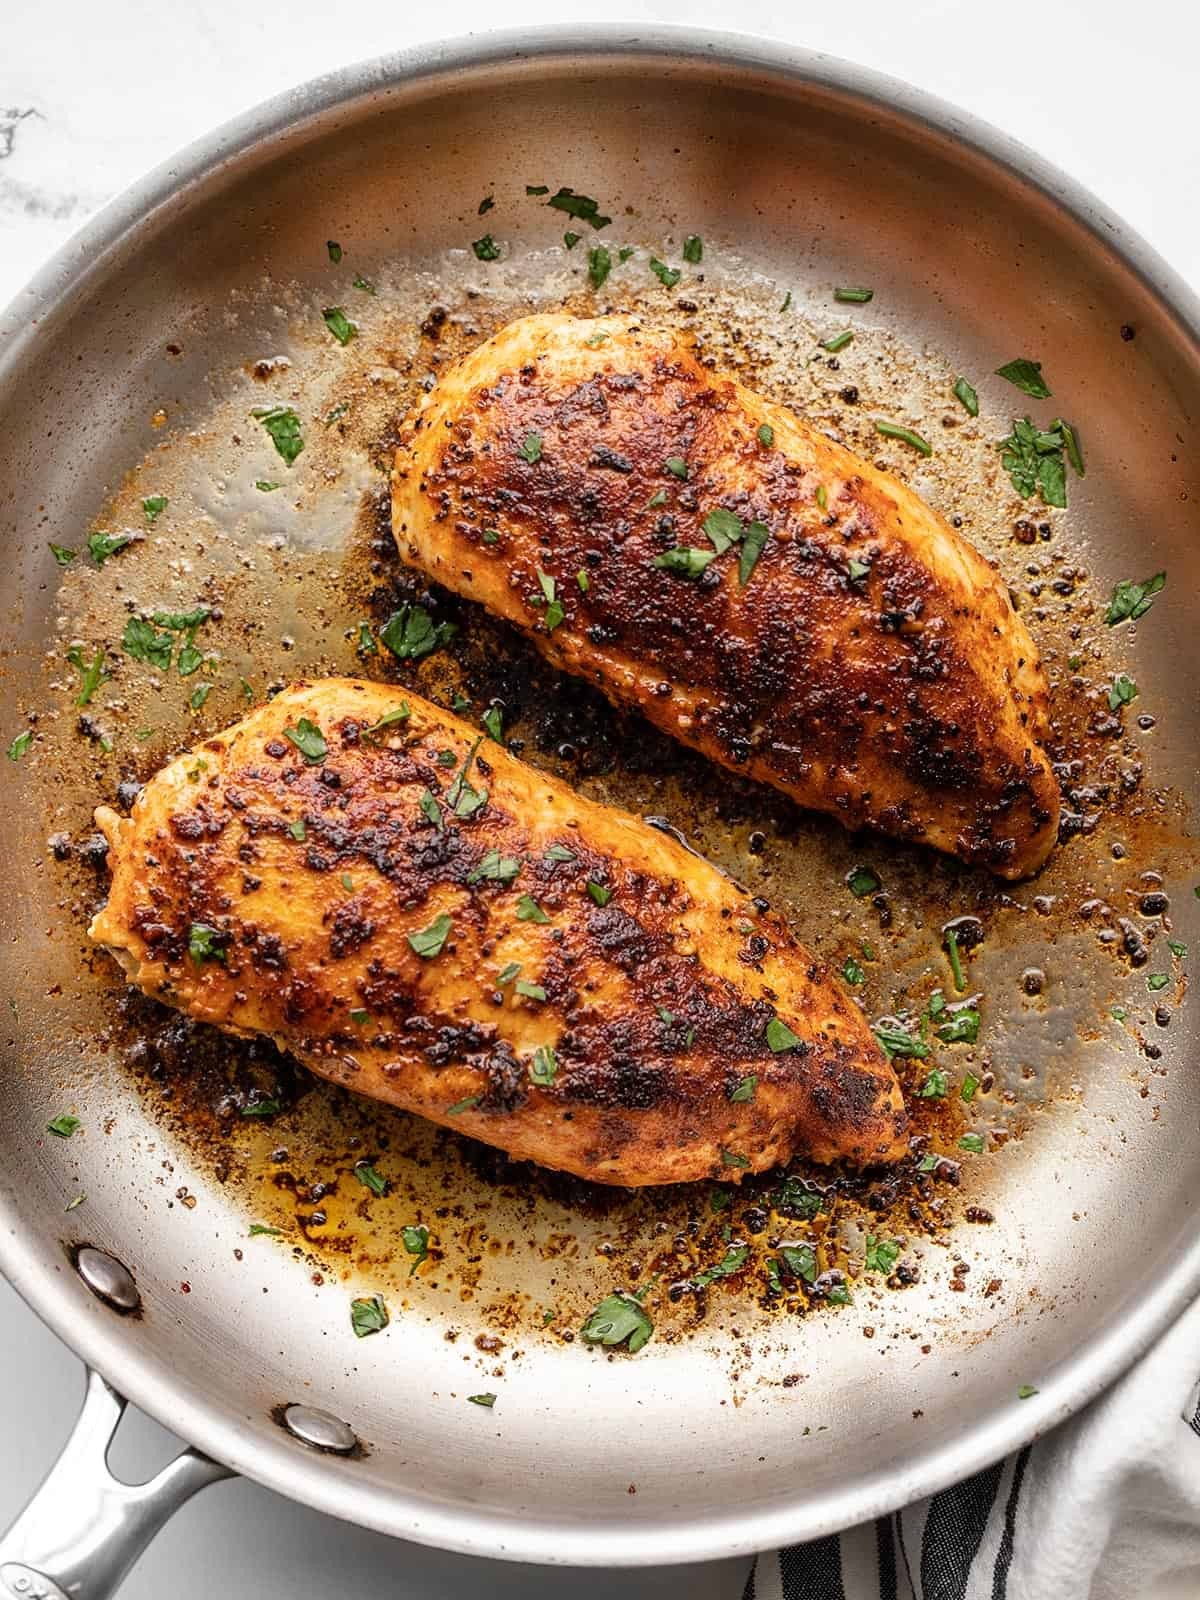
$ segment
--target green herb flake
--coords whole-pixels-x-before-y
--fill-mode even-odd
[[[692,234],[686,237],[683,244],[681,253],[684,261],[690,264],[699,264],[703,258],[703,243],[700,236]]]
[[[532,922],[538,924],[548,924],[551,920],[529,894],[523,894],[518,898],[516,914],[518,920]]]
[[[82,681],[80,692],[75,701],[76,707],[83,707],[89,704],[97,688],[112,677],[104,662],[104,651],[98,646],[91,662],[85,662],[82,650],[79,646],[71,646],[66,653],[66,660],[80,672]]]
[[[826,1297],[827,1303],[842,1306],[851,1304],[852,1300],[848,1288],[843,1284],[835,1284],[829,1288]]]
[[[964,1006],[951,1013],[948,1020],[937,1029],[937,1038],[944,1043],[964,1043],[973,1044],[977,1042],[981,1023],[981,1014],[976,1008]]]
[[[835,287],[833,297],[836,302],[862,304],[869,303],[873,298],[873,289],[862,287]]]
[[[607,341],[610,336],[606,331],[598,330],[588,336],[584,341],[585,346],[589,348],[597,348]]]
[[[1159,992],[1167,987],[1170,982],[1170,974],[1160,973],[1152,973],[1146,976],[1147,989],[1152,992]]]
[[[420,659],[446,644],[458,630],[454,623],[435,623],[427,610],[419,605],[406,605],[391,615],[379,632],[379,638],[398,659]]]
[[[819,484],[815,493],[815,502],[822,511],[828,510],[828,493],[825,484]]]
[[[402,1226],[401,1236],[405,1251],[414,1258],[409,1271],[409,1276],[413,1275],[421,1264],[428,1258],[429,1230],[424,1224]]]
[[[265,1096],[242,1105],[240,1109],[240,1114],[243,1118],[256,1119],[267,1119],[279,1114],[281,1107],[277,1099]]]
[[[702,523],[702,530],[711,541],[717,554],[722,554],[743,537],[743,526],[739,518],[733,513],[719,506],[708,513]]]
[[[352,286],[356,289],[371,295],[375,295],[377,291],[376,287],[372,281],[366,278],[361,273],[356,273],[352,281]]]
[[[916,1059],[925,1059],[929,1054],[929,1046],[924,1039],[911,1033],[904,1025],[894,1019],[886,1018],[873,1025],[872,1029],[877,1041],[890,1061],[897,1057]]]
[[[353,1169],[354,1175],[358,1182],[368,1189],[377,1197],[383,1197],[387,1191],[388,1181],[375,1167],[370,1161],[364,1160],[356,1163]]]
[[[886,1276],[890,1275],[901,1253],[901,1247],[898,1241],[884,1239],[868,1233],[865,1238],[865,1258],[864,1262],[866,1270],[876,1271]]]
[[[604,284],[609,276],[612,266],[612,258],[608,249],[601,244],[588,251],[588,278],[593,288],[599,290]]]
[[[778,1253],[788,1272],[794,1278],[812,1284],[818,1276],[818,1264],[815,1252],[810,1244],[804,1243],[797,1245],[780,1245]]]
[[[527,196],[541,196],[549,193],[549,187],[545,185],[527,185],[525,187],[525,192]]]
[[[1017,1397],[1022,1400],[1029,1398],[1037,1394],[1039,1391],[1036,1386],[1029,1384],[1021,1384],[1017,1391]]]
[[[876,873],[871,867],[864,865],[857,865],[847,874],[845,882],[855,898],[865,898],[873,895],[881,889],[881,881]]]
[[[1136,622],[1152,607],[1154,597],[1165,587],[1166,571],[1161,571],[1140,582],[1122,581],[1115,586],[1104,619],[1110,627],[1127,620]]]
[[[933,1068],[927,1075],[918,1092],[918,1097],[927,1099],[934,1098],[941,1099],[945,1098],[948,1091],[949,1081],[947,1074],[939,1068]]]
[[[143,498],[142,503],[143,511],[148,523],[152,525],[167,507],[169,503],[167,497],[159,495]]]
[[[337,241],[331,240],[327,240],[327,249],[330,261],[335,264],[339,264],[343,256],[343,251],[341,245]]]
[[[853,341],[854,335],[853,330],[845,329],[831,336],[822,342],[821,348],[829,353],[836,354],[845,348]]]
[[[88,539],[88,549],[97,567],[102,567],[109,558],[133,542],[133,534],[128,532],[114,534],[101,532],[90,535]]]
[[[273,492],[281,487],[280,483],[268,480],[256,479],[254,485],[255,489],[264,493]]]
[[[1082,478],[1086,475],[1085,466],[1077,430],[1063,419],[1056,418],[1051,428],[1059,432],[1063,440],[1066,457],[1076,475]]]
[[[748,1158],[743,1154],[725,1149],[721,1149],[721,1161],[723,1167],[735,1169],[748,1169],[750,1165]]]
[[[598,907],[605,907],[611,901],[614,889],[589,878],[586,884],[586,889],[589,896]]]
[[[788,290],[785,295],[785,297],[779,308],[780,313],[785,312],[790,308],[792,301],[792,291]]]
[[[304,448],[300,420],[292,407],[277,405],[272,407],[260,407],[252,409],[251,416],[258,420],[271,438],[278,454],[288,465],[292,465]]]
[[[774,441],[774,431],[772,426],[768,423],[764,423],[757,429],[757,437],[760,444],[765,448],[772,448]]]
[[[458,1115],[479,1105],[482,1097],[478,1095],[465,1097],[446,1108],[445,1115]]]
[[[863,582],[869,577],[871,570],[870,564],[855,558],[851,558],[848,563],[847,574],[849,581],[853,584]]]
[[[667,459],[664,463],[665,470],[680,480],[687,480],[689,473],[688,463],[684,458],[675,456]]]
[[[765,1031],[765,1040],[769,1049],[776,1054],[794,1050],[802,1045],[802,1039],[777,1017],[772,1017],[767,1023]]]
[[[452,927],[452,920],[449,914],[443,913],[438,916],[424,929],[407,934],[407,940],[412,950],[423,959],[431,959],[440,954],[445,944]]]
[[[524,438],[518,448],[518,452],[528,464],[535,464],[542,459],[543,439],[541,434],[535,431],[530,431]]]
[[[1116,674],[1107,694],[1108,702],[1111,710],[1116,711],[1120,708],[1131,703],[1136,697],[1138,693],[1137,684],[1124,672]]]
[[[748,584],[764,548],[770,537],[770,531],[767,525],[757,521],[753,521],[746,527],[739,559],[739,583],[742,588]]]
[[[775,1209],[786,1215],[811,1222],[825,1207],[823,1196],[811,1188],[803,1181],[789,1174],[771,1197],[770,1202]]]
[[[1024,419],[1013,419],[1011,434],[996,446],[1002,451],[1002,464],[1018,494],[1027,499],[1039,489],[1045,504],[1063,509],[1067,504],[1064,454],[1064,438],[1059,430],[1040,430],[1027,415]]]
[[[841,974],[844,980],[851,986],[861,986],[865,981],[865,974],[863,968],[853,956],[848,956],[841,967]]]
[[[1186,944],[1177,940],[1167,939],[1168,948],[1175,957],[1181,960],[1186,959],[1188,952],[1188,948]]]
[[[970,416],[975,417],[979,416],[979,404],[977,391],[965,378],[960,376],[956,381],[952,392]]]
[[[743,1267],[750,1253],[750,1248],[748,1244],[741,1243],[729,1245],[721,1261],[703,1270],[692,1279],[694,1286],[705,1289],[714,1282],[732,1275]]]
[[[502,987],[513,981],[518,976],[522,969],[521,963],[509,962],[498,973],[495,980],[497,986]]]
[[[488,1392],[467,1396],[468,1402],[484,1408],[490,1409],[494,1407],[497,1397],[496,1393]]]
[[[936,1154],[928,1153],[922,1157],[918,1167],[919,1173],[931,1173],[937,1168],[942,1158]]]
[[[620,247],[618,254],[618,260],[623,263],[630,259],[635,253],[634,247],[630,246]]]
[[[220,941],[222,936],[217,928],[202,922],[194,922],[190,925],[188,943],[189,955],[198,965],[210,960],[225,962],[225,951]]]
[[[677,576],[692,579],[698,578],[716,556],[716,551],[691,547],[677,546],[654,557],[651,564],[656,568],[667,571]]]
[[[367,1010],[360,1008],[354,1008],[349,1011],[348,1015],[351,1022],[357,1026],[365,1026],[370,1024],[370,1016]]]
[[[356,1337],[361,1338],[377,1333],[387,1327],[389,1322],[389,1316],[383,1297],[377,1293],[365,1298],[354,1298],[351,1303],[351,1325]]]
[[[542,985],[533,983],[526,980],[518,980],[515,985],[515,993],[538,1002],[545,1002],[547,998],[547,992]]]
[[[484,262],[489,262],[499,259],[501,251],[499,246],[490,233],[485,233],[482,237],[472,242],[472,249],[477,259]]]
[[[709,1200],[709,1210],[716,1215],[730,1207],[732,1200],[732,1193],[728,1190],[716,1187],[710,1191]]]
[[[482,881],[492,881],[507,885],[512,883],[520,873],[521,863],[519,859],[502,855],[494,848],[487,850],[477,866],[468,874],[466,881],[469,886]]]
[[[588,223],[593,229],[598,231],[611,223],[612,218],[599,214],[598,203],[594,198],[577,194],[568,187],[563,187],[549,198],[547,205],[561,211],[575,219]]]
[[[322,317],[329,331],[339,344],[346,346],[357,334],[357,327],[346,315],[342,307],[329,307],[322,310]]]
[[[544,859],[548,862],[559,863],[569,863],[575,861],[576,857],[575,853],[566,847],[555,843],[547,849]]]
[[[488,193],[480,202],[477,209],[477,215],[483,216],[494,207],[495,203],[494,195]]]
[[[488,707],[481,718],[481,723],[491,739],[498,743],[502,743],[502,713],[499,707]]]
[[[203,707],[214,686],[211,682],[206,682],[197,686],[190,697],[189,704],[192,710],[198,710]]]
[[[584,1342],[610,1348],[624,1345],[630,1354],[635,1354],[643,1348],[653,1334],[652,1321],[636,1296],[617,1291],[604,1298],[587,1319],[580,1330],[580,1335]]]
[[[874,425],[877,432],[884,437],[906,443],[927,458],[933,454],[933,447],[923,436],[911,429],[882,419],[874,419]]]
[[[18,733],[13,739],[6,751],[7,758],[11,761],[16,762],[22,759],[28,751],[32,743],[33,735],[31,730],[26,729]]]
[[[70,1138],[81,1125],[81,1120],[76,1116],[69,1114],[59,1114],[49,1121],[46,1126],[48,1132],[60,1138]]]
[[[407,722],[411,716],[411,709],[406,701],[402,701],[400,706],[385,714],[379,721],[367,728],[362,730],[362,738],[374,743],[382,731],[389,727]]]
[[[309,718],[301,717],[296,725],[283,728],[283,736],[299,750],[304,757],[307,764],[316,765],[323,763],[328,755],[328,746],[320,729]]]
[[[283,1230],[278,1227],[253,1222],[248,1229],[248,1237],[268,1236],[277,1237],[282,1235]]]
[[[576,244],[580,241],[581,235],[571,231],[566,231],[563,236],[564,245],[568,250],[573,249]]]
[[[590,581],[588,573],[585,569],[578,569],[576,576],[577,586],[581,593],[587,593],[590,587]]]
[[[529,1075],[532,1082],[539,1087],[551,1087],[555,1083],[558,1069],[557,1055],[553,1048],[547,1045],[537,1047],[530,1063]]]
[[[50,542],[49,547],[57,564],[61,567],[66,567],[76,558],[78,551]]]
[[[971,1153],[982,1154],[984,1150],[984,1139],[982,1135],[975,1133],[968,1133],[961,1136],[958,1141],[958,1147]]]
[[[681,269],[673,268],[652,256],[649,262],[650,269],[663,285],[669,289],[677,285],[682,275]]]
[[[970,1072],[966,1072],[961,1087],[960,1093],[962,1101],[969,1103],[974,1100],[980,1086],[980,1079]]]
[[[1026,358],[1017,358],[994,370],[996,374],[1032,398],[1042,399],[1051,397],[1051,393],[1042,376],[1042,364]]]
[[[753,1100],[758,1084],[758,1076],[753,1073],[742,1078],[728,1094],[728,1098],[731,1103],[745,1103]]]

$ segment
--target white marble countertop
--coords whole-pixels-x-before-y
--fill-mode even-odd
[[[1057,6],[995,8],[953,0],[859,0],[852,6],[799,7],[794,0],[763,0],[751,11],[731,0],[622,0],[617,8],[594,0],[527,0],[498,19],[494,7],[468,3],[452,19],[369,0],[340,11],[309,0],[290,0],[286,8],[213,0],[189,6],[106,0],[105,5],[8,0],[0,16],[0,303],[7,301],[50,254],[108,198],[187,142],[271,94],[348,62],[501,20],[507,26],[565,21],[678,22],[751,31],[857,60],[958,103],[1030,145],[1096,192],[1191,281],[1200,286],[1200,145],[1194,121],[1200,38],[1200,8],[1191,0],[1146,0],[1134,9],[1118,0],[1065,0]],[[142,1559],[122,1590],[122,1600],[282,1597],[315,1600],[348,1593],[451,1600],[472,1593],[503,1597],[642,1600],[688,1592],[690,1600],[734,1600],[741,1592],[746,1563],[622,1574],[559,1572],[481,1562],[407,1546],[330,1521],[243,1482],[212,1487],[186,1507]],[[6,1525],[49,1465],[82,1396],[82,1368],[2,1283],[0,1288],[0,1526]],[[124,1423],[113,1464],[131,1477],[146,1476],[170,1451],[170,1437],[143,1417]]]

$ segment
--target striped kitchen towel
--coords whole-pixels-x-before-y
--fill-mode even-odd
[[[1200,1301],[1189,1309],[1133,1371],[1076,1418],[1016,1455],[892,1516],[810,1543],[760,1555],[747,1583],[744,1600],[1154,1600],[1155,1596],[1200,1597]]]

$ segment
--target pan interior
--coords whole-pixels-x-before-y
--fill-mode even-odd
[[[9,738],[36,712],[34,750],[8,772],[0,1190],[8,1271],[34,1304],[161,1419],[290,1493],[388,1531],[468,1549],[546,1560],[684,1560],[823,1531],[951,1476],[1062,1414],[1105,1375],[1091,1351],[1184,1292],[1200,1143],[1200,1094],[1181,946],[1200,940],[1186,799],[1196,780],[1196,353],[1147,285],[1043,194],[942,132],[842,89],[729,62],[629,54],[491,62],[367,89],[242,147],[112,245],[30,337],[14,325],[0,379]],[[987,933],[969,968],[986,1023],[976,1051],[950,1057],[954,1081],[986,1079],[982,1102],[922,1110],[919,1128],[958,1163],[954,1182],[846,1198],[850,1243],[873,1229],[901,1240],[916,1281],[900,1289],[866,1273],[839,1312],[765,1309],[761,1278],[661,1302],[661,1334],[635,1358],[587,1350],[574,1334],[588,1305],[612,1288],[710,1263],[751,1225],[740,1202],[725,1224],[704,1195],[601,1196],[510,1168],[411,1120],[287,1078],[285,1118],[268,1127],[236,1117],[247,1086],[286,1072],[265,1054],[233,1054],[120,1000],[118,975],[83,935],[103,882],[88,861],[89,809],[239,711],[287,678],[335,671],[396,677],[475,718],[496,699],[525,754],[600,797],[669,821],[733,875],[790,912],[810,946],[837,967],[871,947],[863,993],[875,1016],[950,984],[937,929],[951,916],[979,916]],[[1007,888],[924,854],[840,831],[690,757],[548,672],[517,639],[403,573],[388,542],[382,472],[397,417],[444,363],[514,315],[557,307],[636,310],[693,331],[709,355],[907,478],[999,563],[1043,652],[1054,687],[1055,745],[1078,828],[1036,882]],[[1077,424],[1088,464],[1063,514],[1015,498],[994,443],[1025,412]],[[203,599],[215,612],[198,642],[215,659],[187,680],[131,662],[117,643],[131,611],[186,608]],[[461,628],[452,648],[412,668],[360,647],[396,605],[422,599]],[[112,1249],[135,1271],[145,1310],[120,1324],[76,1284],[65,1251],[83,1241]],[[323,1405],[349,1421],[367,1448],[358,1460],[319,1459],[284,1437],[271,1412],[292,1399]],[[1103,624],[1111,586],[1166,569],[1169,585],[1137,626]],[[285,467],[250,411],[292,404],[305,425],[305,453]],[[70,646],[108,645],[111,673],[80,723]],[[81,549],[93,528],[139,530],[127,551],[57,568],[48,543]],[[1042,360],[1054,401],[1036,403],[988,373],[1018,354]],[[386,1333],[355,1341],[348,1300],[380,1291],[392,1314]],[[613,221],[597,231],[526,190],[595,196]],[[919,428],[936,446],[928,462],[875,435],[876,416]],[[397,1230],[419,1218],[433,1233],[434,1261],[412,1276]],[[352,1169],[366,1154],[392,1184],[377,1206]],[[882,898],[849,894],[845,874],[867,862],[881,878]],[[1137,702],[1116,712],[1107,691],[1122,670],[1137,681]],[[603,244],[613,262],[601,289],[588,285],[588,251]],[[342,347],[321,315],[336,304],[359,326]],[[978,421],[952,396],[960,373],[980,388]],[[44,1132],[67,1109],[84,1124],[69,1141]],[[870,285],[869,304],[835,303],[835,285]],[[985,1157],[956,1149],[963,1129],[984,1131]],[[778,1241],[777,1219],[754,1234],[756,1258]],[[666,285],[650,258],[684,274]]]

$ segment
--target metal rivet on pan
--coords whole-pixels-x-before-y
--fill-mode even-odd
[[[112,1256],[93,1247],[83,1246],[76,1254],[75,1263],[78,1273],[91,1292],[104,1302],[123,1312],[132,1312],[140,1307],[140,1297],[133,1276],[121,1262]]]
[[[321,1409],[299,1404],[291,1404],[284,1409],[282,1419],[289,1432],[305,1443],[320,1449],[341,1454],[351,1453],[359,1448],[359,1442],[356,1435],[346,1422]]]

